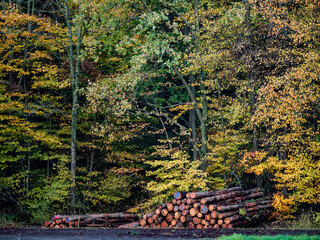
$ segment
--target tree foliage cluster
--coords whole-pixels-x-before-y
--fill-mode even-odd
[[[204,0],[57,0],[53,1],[39,0],[2,0],[0,11],[0,201],[5,207],[0,209],[2,213],[24,216],[34,223],[44,221],[54,212],[134,211],[143,212],[168,199],[174,191],[208,190],[234,186],[246,188],[257,186],[274,195],[274,206],[282,217],[293,217],[296,209],[310,207],[318,210],[320,202],[320,136],[319,132],[320,68],[320,5],[318,1],[286,0],[226,0],[222,1]]]

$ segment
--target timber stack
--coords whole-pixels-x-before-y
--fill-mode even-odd
[[[257,225],[261,222],[269,218],[272,214],[272,199],[270,198],[263,197],[264,195],[259,188],[256,188],[245,191],[238,187],[228,189],[204,192],[174,192],[174,199],[170,202],[161,204],[154,212],[144,215],[140,222],[141,227],[162,228],[174,227],[181,228],[195,228],[199,229],[206,228],[226,228],[247,227]]]
[[[52,216],[51,221],[47,221],[45,224],[46,227],[53,228],[67,228],[90,227],[97,227],[120,228],[131,228],[139,226],[139,217],[137,214],[121,213],[103,213],[101,214],[96,214],[74,215],[56,215]]]

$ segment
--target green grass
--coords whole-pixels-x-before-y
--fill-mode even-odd
[[[238,234],[232,234],[234,235],[226,236],[222,236],[217,239],[220,240],[320,240],[320,236],[319,235],[317,236],[299,235],[295,236],[285,235],[267,236],[249,236]]]

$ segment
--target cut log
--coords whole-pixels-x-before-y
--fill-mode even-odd
[[[195,215],[196,217],[197,213],[199,213],[199,209],[195,208],[191,208],[189,211],[189,214],[194,217]]]
[[[211,214],[211,218],[216,219],[218,214],[217,211],[213,211]]]
[[[239,191],[243,190],[239,187],[236,187],[232,188],[221,190],[205,192],[194,192],[190,193],[189,197],[193,199],[198,198],[203,198],[213,196],[217,196],[223,194],[229,193],[230,192]]]
[[[232,192],[224,194],[216,196],[215,196],[204,198],[201,199],[201,204],[205,205],[205,204],[213,202],[216,202],[230,198],[234,198],[233,197],[241,195],[241,192]]]
[[[200,212],[204,214],[208,213],[209,210],[207,206],[205,205],[201,205],[200,210],[202,211]]]
[[[166,220],[169,224],[173,219],[174,218],[173,214],[169,214],[166,216]]]
[[[236,205],[231,205],[217,206],[217,210],[220,212],[230,211],[238,209],[244,207],[244,204],[234,204]]]
[[[203,218],[204,215],[200,212],[199,213],[198,212],[196,216],[199,218]]]
[[[171,203],[167,203],[167,207],[166,207],[169,212],[172,211],[173,211],[174,205]]]
[[[189,214],[189,210],[183,210],[182,213],[183,216],[185,216]]]
[[[160,224],[161,228],[167,228],[169,225],[167,221],[164,221]]]
[[[236,221],[244,218],[244,216],[240,215],[233,215],[235,216],[228,217],[224,219],[224,222],[227,224],[229,224]]]
[[[210,204],[208,208],[210,212],[211,212],[217,209],[217,206],[212,204]]]
[[[198,199],[194,199],[188,198],[187,200],[187,204],[190,205],[192,205],[199,202]]]
[[[180,213],[182,212],[175,212],[174,217],[176,220],[179,220],[182,214]]]
[[[195,225],[200,224],[201,220],[201,219],[197,217],[193,217],[193,222]]]
[[[163,216],[167,216],[168,214],[168,209],[165,208],[161,210],[161,215]]]
[[[218,215],[219,220],[220,219],[228,217],[235,215],[239,215],[239,210],[235,210],[237,211],[226,212],[220,213]]]

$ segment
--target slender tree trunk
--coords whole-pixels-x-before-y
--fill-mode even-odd
[[[201,143],[200,156],[201,162],[201,166],[200,168],[205,172],[206,172],[207,164],[206,158],[207,150],[207,131],[206,126],[208,110],[207,104],[206,91],[204,83],[204,75],[202,70],[200,70],[199,73],[200,95],[200,97],[202,105],[202,111],[200,123]],[[200,29],[199,6],[199,0],[194,0],[194,10],[196,27],[194,36],[195,42],[195,51],[199,53]]]
[[[191,139],[193,154],[193,159],[194,161],[197,160],[198,156],[197,139],[196,121],[196,113],[194,108],[190,110],[190,118],[189,123],[191,130]],[[196,96],[195,82],[193,73],[191,73],[191,79],[190,77],[191,86],[191,90],[194,96]]]
[[[76,148],[77,126],[77,115],[78,95],[77,88],[78,84],[77,81],[77,77],[76,66],[74,65],[74,61],[75,57],[74,56],[73,35],[71,22],[72,20],[71,14],[71,10],[69,5],[69,1],[65,0],[63,4],[65,17],[68,30],[68,40],[69,48],[68,55],[69,53],[70,70],[70,74],[72,89],[72,102],[71,125],[71,162],[70,166],[71,178],[71,186],[70,190],[71,200],[71,213],[73,214],[75,213],[76,195]]]

